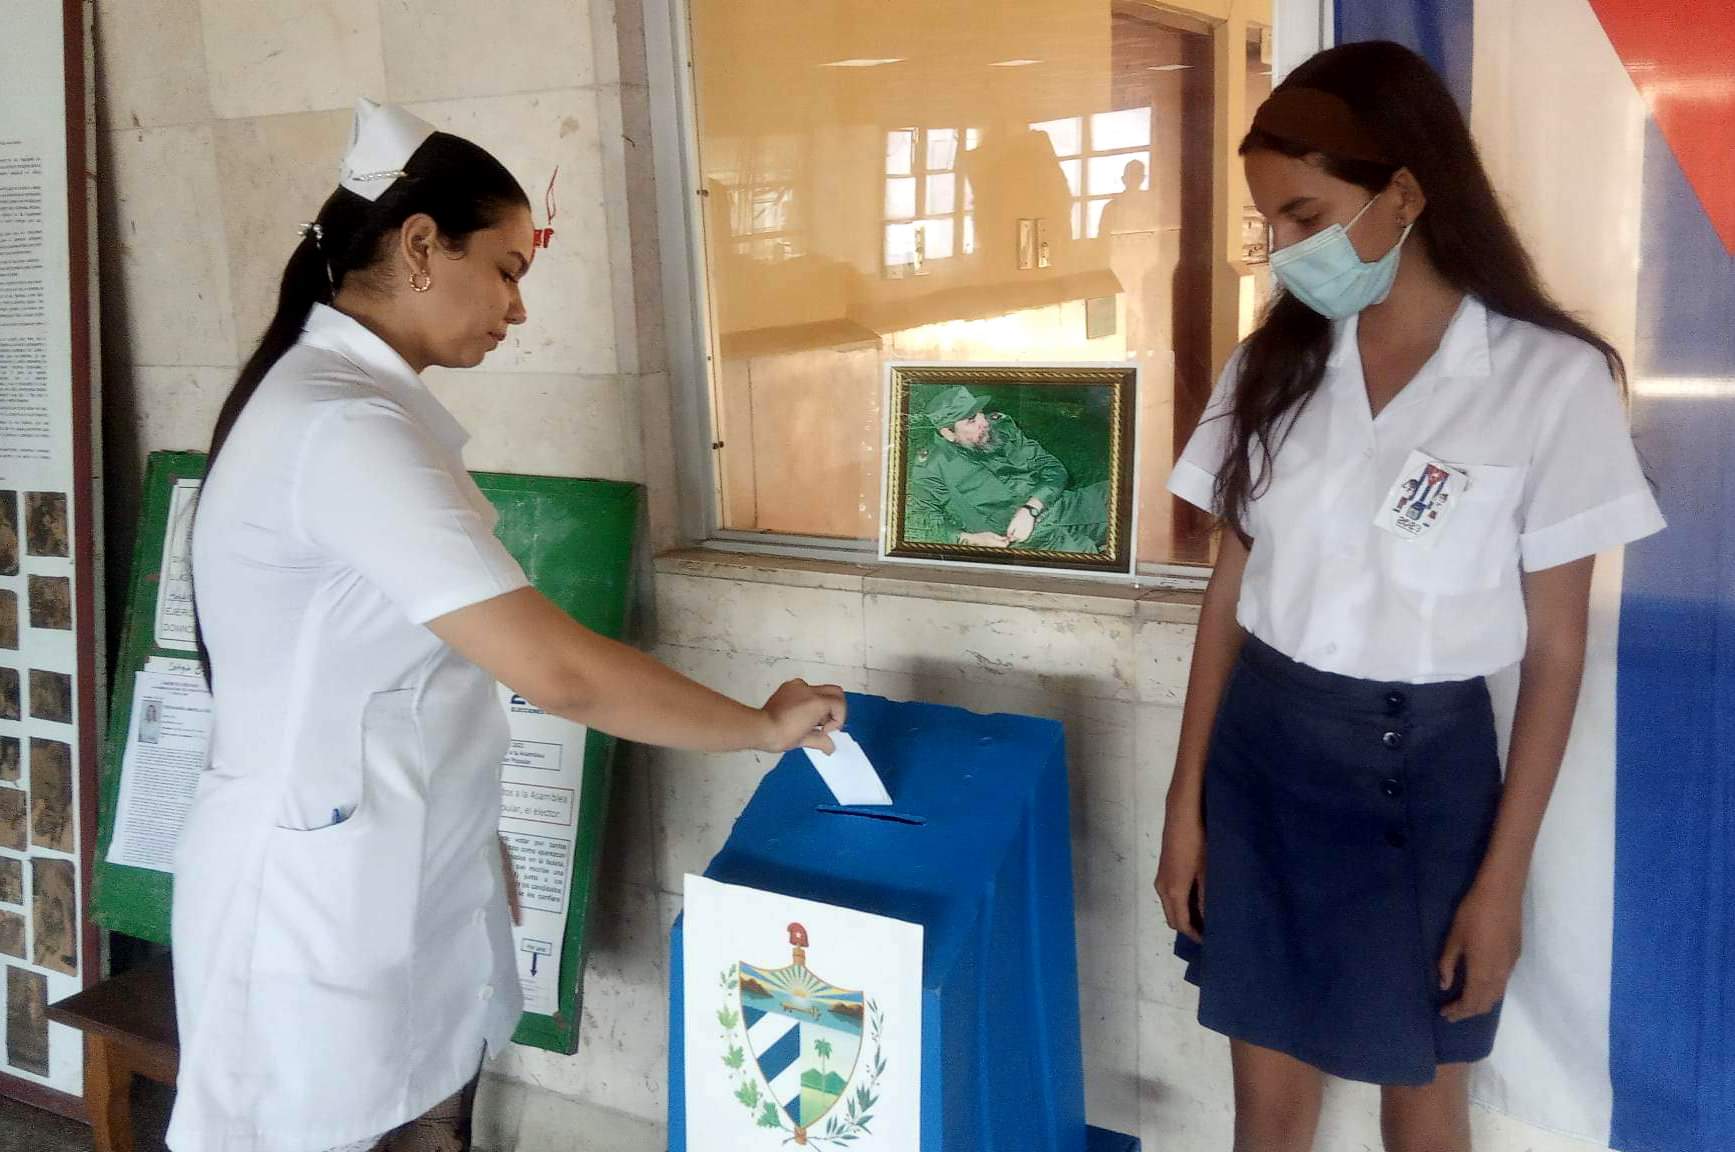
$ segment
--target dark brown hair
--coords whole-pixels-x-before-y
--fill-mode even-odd
[[[254,352],[245,363],[216,421],[207,461],[208,473],[240,414],[267,373],[297,341],[315,303],[329,304],[349,276],[375,276],[386,246],[411,216],[424,213],[433,219],[445,244],[460,251],[469,235],[498,223],[512,207],[529,207],[528,197],[511,173],[484,149],[462,138],[437,131],[426,139],[403,167],[405,172],[374,202],[339,186],[327,199],[315,219],[317,235],[311,228],[292,252],[281,279],[277,309]]]
[[[1616,379],[1624,388],[1625,368],[1612,344],[1553,302],[1497,198],[1459,108],[1443,82],[1423,59],[1398,43],[1375,41],[1342,45],[1314,55],[1285,79],[1279,90],[1298,87],[1323,91],[1344,100],[1390,164],[1333,156],[1303,142],[1255,129],[1241,142],[1240,155],[1263,149],[1296,158],[1315,157],[1328,174],[1376,193],[1383,190],[1400,168],[1407,168],[1427,195],[1427,207],[1416,221],[1411,243],[1419,242],[1441,276],[1456,289],[1479,298],[1491,311],[1583,340],[1603,352]],[[1246,505],[1270,480],[1273,459],[1290,426],[1322,382],[1333,339],[1332,323],[1286,292],[1277,291],[1260,325],[1242,345],[1230,419],[1229,452],[1217,479],[1216,496],[1225,523],[1246,540]],[[1253,444],[1259,444],[1257,467],[1252,457]]]

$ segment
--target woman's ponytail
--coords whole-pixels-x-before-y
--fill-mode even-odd
[[[510,208],[530,206],[524,190],[498,160],[472,142],[437,131],[426,139],[405,165],[405,173],[374,201],[340,187],[326,199],[314,221],[307,225],[283,272],[276,311],[256,348],[240,372],[216,422],[207,461],[208,475],[237,419],[269,371],[299,339],[314,304],[330,304],[351,275],[360,274],[369,282],[389,238],[415,213],[431,216],[446,243],[461,247],[472,233],[495,224]]]
[[[257,347],[243,367],[217,418],[207,459],[207,474],[219,454],[236,420],[264,377],[283,355],[298,341],[313,306],[317,303],[330,303],[332,299],[332,277],[322,244],[323,226],[316,222],[304,228],[302,240],[289,257],[280,284],[277,308]]]

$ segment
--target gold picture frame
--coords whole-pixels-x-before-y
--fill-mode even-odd
[[[1134,571],[1136,530],[1135,433],[1137,367],[1129,364],[1069,365],[902,363],[887,367],[885,471],[880,555],[887,559],[1128,575]]]

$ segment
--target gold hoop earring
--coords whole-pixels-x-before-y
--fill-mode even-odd
[[[410,285],[413,291],[419,293],[425,293],[431,289],[432,279],[430,272],[422,270],[412,274],[410,281]]]

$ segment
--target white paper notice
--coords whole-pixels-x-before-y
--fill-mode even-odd
[[[100,588],[100,567],[81,530],[100,525],[83,501],[103,498],[75,447],[91,430],[74,419],[79,394],[93,386],[77,369],[74,303],[86,294],[85,268],[73,268],[72,210],[83,216],[87,201],[85,156],[68,156],[69,128],[85,124],[87,112],[82,85],[71,85],[75,101],[68,103],[68,47],[83,44],[80,9],[56,0],[10,0],[0,6],[0,271],[0,508],[0,591],[31,607],[27,622],[7,615],[5,664],[10,683],[47,674],[51,686],[92,686],[102,674],[88,659],[100,641],[90,630],[101,625],[78,610],[81,589]],[[44,789],[36,830],[52,856],[32,854],[25,871],[32,892],[7,919],[12,938],[34,943],[10,949],[18,956],[11,1002],[17,1024],[7,1031],[7,1075],[75,1098],[83,1092],[83,1040],[74,1029],[41,1022],[40,1007],[80,991],[97,956],[83,948],[90,896],[77,862],[89,848],[77,818],[62,823],[57,814],[84,811],[84,787],[99,774],[83,753],[93,716],[79,706],[5,725],[9,740],[52,739],[71,759],[49,767],[30,790]],[[23,850],[26,821],[16,807],[15,847]]]
[[[503,764],[501,832],[509,848],[517,887],[521,922],[513,929],[526,1012],[553,1015],[559,1008],[559,975],[580,810],[586,727],[543,712],[502,686],[500,690],[509,714],[512,742]]]
[[[877,772],[858,743],[847,732],[839,731],[831,734],[835,749],[831,755],[812,749],[806,749],[807,755],[833,794],[837,804],[849,806],[890,805],[892,800]]]
[[[163,544],[161,570],[155,618],[155,642],[158,648],[186,651],[195,651],[196,643],[191,558],[191,534],[200,485],[197,479],[179,479],[173,488]]]
[[[113,835],[107,859],[110,863],[167,872],[173,871],[174,851],[201,774],[208,760],[211,723],[211,699],[195,663],[157,661],[136,676]]]

